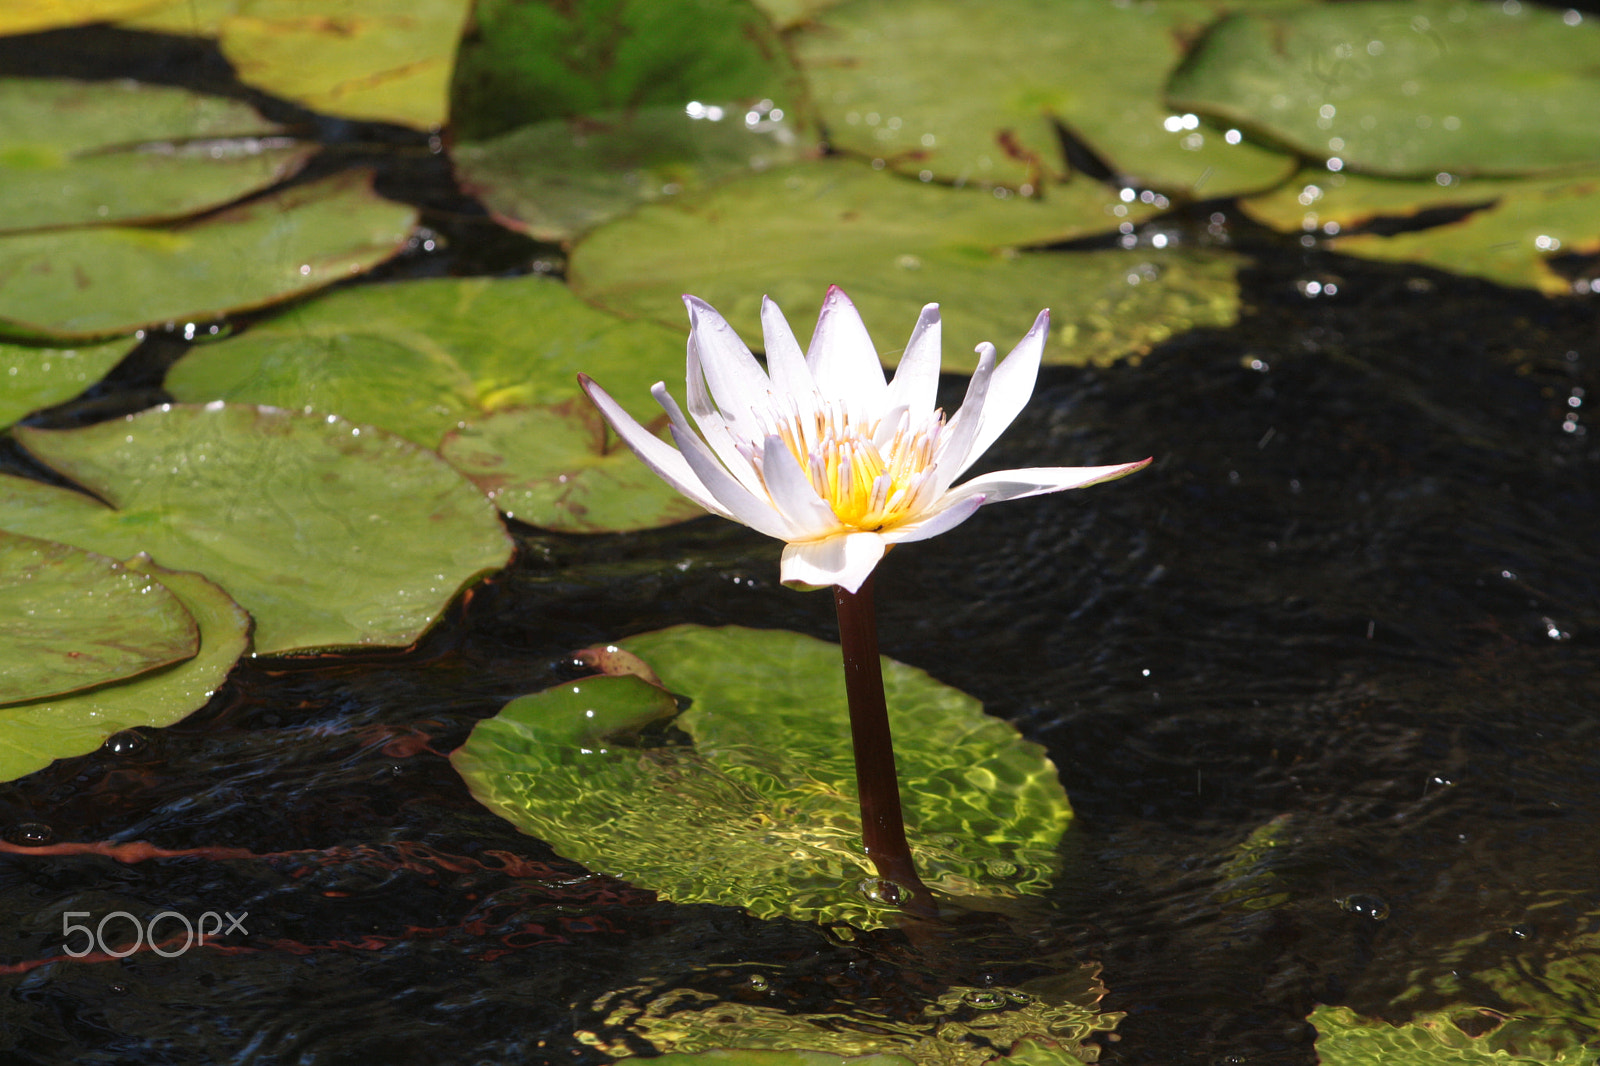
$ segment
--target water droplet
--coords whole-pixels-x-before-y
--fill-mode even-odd
[[[751,974],[748,980],[749,985],[753,990],[763,992],[769,990],[770,984],[767,978],[759,974]]]
[[[972,1007],[978,1010],[999,1010],[1004,1007],[1010,1006],[1011,1001],[1007,999],[1005,992],[998,992],[983,988],[975,988],[970,991],[962,993],[961,1001],[964,1006]]]
[[[886,906],[897,907],[912,897],[911,890],[892,881],[878,878],[868,878],[859,883],[858,888],[862,895],[872,903]]]
[[[22,822],[14,825],[5,832],[4,839],[13,844],[21,846],[42,846],[51,843],[55,837],[55,831],[47,824],[36,822]]]
[[[116,755],[132,755],[144,751],[150,743],[142,734],[135,730],[126,730],[115,734],[108,738],[104,745],[105,750]]]
[[[1386,901],[1375,895],[1357,893],[1338,900],[1339,905],[1345,912],[1377,922],[1385,921],[1390,915],[1390,908]]]

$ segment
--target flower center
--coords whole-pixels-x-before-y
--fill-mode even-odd
[[[806,475],[813,488],[843,524],[871,532],[892,527],[920,512],[932,500],[934,484],[932,465],[944,420],[939,409],[914,421],[909,412],[901,411],[893,423],[855,417],[843,403],[818,400],[809,410],[767,411],[765,430],[781,438]]]

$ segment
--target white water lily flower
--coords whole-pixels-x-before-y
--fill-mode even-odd
[[[642,426],[589,378],[580,374],[581,386],[627,445],[662,479],[703,508],[786,542],[780,571],[783,583],[808,589],[836,584],[856,593],[891,545],[934,537],[960,524],[984,504],[1086,486],[1127,475],[1151,461],[1085,468],[1039,467],[995,472],[952,485],[1012,422],[1032,394],[1048,330],[1046,310],[1007,358],[997,364],[994,345],[984,343],[963,404],[950,420],[935,406],[942,332],[937,304],[925,306],[890,383],[857,310],[837,285],[828,290],[809,349],[802,351],[777,305],[764,297],[761,311],[767,362],[766,371],[719,313],[697,297],[684,296],[691,322],[687,359],[688,404],[700,432],[695,432],[662,382],[651,391],[668,414],[677,451]]]

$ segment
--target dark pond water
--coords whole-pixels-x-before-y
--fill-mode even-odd
[[[1165,221],[1197,240],[1212,212],[1225,214],[1227,239],[1254,257],[1238,327],[1179,336],[1134,366],[1046,372],[1030,407],[984,462],[993,468],[1157,456],[1152,468],[1114,486],[987,509],[952,534],[892,553],[878,573],[883,651],[969,692],[1050,750],[1080,817],[1063,845],[1067,871],[1047,907],[1021,918],[971,917],[928,939],[886,930],[845,940],[818,927],[669,902],[566,861],[473,803],[444,756],[507,700],[571,676],[573,648],[677,623],[737,624],[833,635],[832,601],[776,585],[777,544],[715,518],[649,534],[578,539],[519,528],[515,563],[462,597],[422,645],[405,653],[245,662],[207,708],[172,729],[121,735],[103,750],[0,787],[0,1058],[19,1063],[609,1062],[580,1032],[614,1041],[601,999],[623,987],[648,997],[690,987],[724,1000],[909,1025],[949,985],[1009,984],[1096,961],[1122,1023],[1101,1054],[1111,1064],[1313,1064],[1311,1007],[1330,1002],[1397,1019],[1438,1003],[1402,994],[1413,985],[1555,946],[1600,907],[1600,724],[1599,451],[1583,399],[1600,389],[1600,316],[1592,300],[1554,300],[1417,269],[1362,264],[1254,232],[1220,203]],[[435,208],[427,221],[455,241],[450,255],[410,257],[397,273],[522,269],[551,250],[487,234],[414,142],[387,148],[395,188]],[[62,913],[248,913],[246,934],[177,957],[65,958]],[[94,397],[49,416],[58,425],[151,404],[180,341],[154,336]],[[59,69],[69,52],[102,73],[126,61],[128,41],[82,34],[37,50]],[[1238,845],[1269,823],[1277,846],[1241,873]],[[5,69],[49,62],[11,47]],[[168,54],[142,41],[140,63]],[[965,382],[946,380],[946,409]],[[1338,293],[1305,296],[1310,279]]]

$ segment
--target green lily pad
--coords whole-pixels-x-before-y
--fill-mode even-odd
[[[1402,1026],[1361,1017],[1347,1007],[1319,1006],[1308,1019],[1318,1032],[1316,1048],[1322,1066],[1508,1066],[1519,1063],[1531,1066],[1593,1066],[1600,1061],[1600,1050],[1574,1045],[1560,1052],[1511,1053],[1490,1035],[1471,1036],[1461,1025],[1481,1034],[1485,1023],[1492,1029],[1500,1019],[1491,1011],[1423,1012]]]
[[[96,345],[86,345],[73,348],[32,347],[0,341],[0,426],[6,426],[31,412],[69,400],[100,379],[128,353],[136,342],[123,339]]]
[[[541,122],[480,143],[461,144],[452,154],[459,180],[508,226],[549,241],[567,240],[643,203],[696,190],[739,175],[798,160],[817,146],[782,109],[752,110],[729,104],[690,113],[682,106],[651,106],[623,112]]]
[[[645,466],[622,444],[587,398],[575,398],[558,406],[495,412],[447,435],[439,450],[444,459],[478,485],[505,515],[536,526],[567,532],[619,532],[655,528],[706,515],[705,511],[678,493]]]
[[[757,917],[786,916],[875,928],[895,912],[869,899],[859,887],[876,876],[861,847],[848,715],[838,646],[783,631],[681,626],[624,640],[620,646],[648,664],[666,688],[693,701],[679,716],[672,695],[638,676],[600,676],[519,698],[479,725],[451,760],[481,803],[569,857],[679,901],[742,906]],[[883,661],[908,834],[924,880],[937,892],[964,897],[1013,897],[1045,891],[1055,864],[1054,848],[1071,817],[1070,807],[1044,750],[982,712],[979,703],[906,665]],[[647,739],[669,719],[693,746]]]
[[[1215,25],[1169,83],[1169,102],[1254,132],[1314,158],[1336,158],[1343,167],[1392,176],[1523,174],[1600,161],[1600,26],[1539,5],[1471,3],[1454,0],[1372,0],[1357,4],[1313,4],[1231,15]]]
[[[1133,184],[1204,197],[1226,196],[1269,187],[1291,174],[1295,160],[1190,120],[1164,105],[1161,92],[1182,55],[1180,28],[1212,17],[1212,6],[1180,0],[1151,4],[1118,4],[1088,0],[920,0],[890,5],[864,0],[828,9],[792,37],[833,146],[886,161],[894,169],[950,182],[1037,188],[1063,179],[1067,168],[1054,121],[1062,121]]]
[[[416,209],[381,199],[372,191],[370,173],[356,171],[297,186],[197,220],[150,227],[108,226],[0,236],[0,330],[73,339],[109,336],[167,322],[203,320],[269,304],[352,276],[395,254],[407,239],[416,218]]]
[[[691,201],[653,204],[591,233],[573,250],[568,281],[583,298],[626,315],[676,323],[683,315],[679,293],[691,291],[716,307],[750,343],[760,339],[759,308],[763,293],[782,304],[799,334],[830,283],[844,287],[878,337],[880,358],[892,366],[923,302],[941,302],[946,370],[969,371],[977,364],[973,346],[986,339],[1007,351],[1042,307],[1052,309],[1052,339],[1044,359],[1055,364],[1103,363],[1142,352],[1172,334],[1194,327],[1231,324],[1238,312],[1237,255],[1203,248],[1027,252],[1020,247],[1084,236],[1138,215],[1141,204],[1123,204],[1098,185],[1074,181],[1041,200],[915,182],[838,158],[790,167],[729,184]]]
[[[317,146],[292,140],[243,103],[167,87],[125,82],[83,82],[55,79],[0,79],[0,128],[6,129],[6,143],[0,150],[0,230],[177,218],[246,195],[282,180],[300,168]]]
[[[15,435],[30,451],[101,499],[12,476],[0,476],[0,527],[121,557],[146,550],[164,565],[197,571],[220,583],[256,620],[255,650],[270,654],[355,644],[406,645],[415,641],[463,585],[507,562],[512,546],[497,517],[479,492],[434,455],[392,435],[338,418],[219,403],[203,407],[170,405],[79,429],[56,431],[20,428]]]
[[[603,1028],[626,1031],[632,1039],[586,1040],[602,1052],[620,1058],[636,1054],[639,1040],[660,1051],[665,1062],[680,1064],[705,1063],[732,1066],[821,1066],[826,1063],[938,1066],[979,1066],[1006,1061],[1021,1066],[1076,1066],[1098,1060],[1099,1046],[1090,1040],[1097,1033],[1113,1030],[1125,1015],[1097,1011],[1105,992],[1096,965],[1088,964],[1075,971],[1031,980],[1018,987],[951,987],[923,1008],[920,1020],[894,1020],[879,1012],[836,1010],[813,1016],[756,1004],[723,1001],[695,989],[675,989],[660,994],[646,987],[626,988],[605,996],[595,1008],[608,1011]]]
[[[199,652],[188,660],[117,683],[66,696],[0,708],[0,780],[11,780],[47,766],[51,761],[91,752],[115,732],[135,727],[170,725],[207,703],[236,662],[249,646],[250,617],[217,586],[197,574],[168,571],[142,558],[126,563],[127,569],[150,575],[180,600],[199,627]]]
[[[585,371],[612,391],[623,406],[647,423],[662,416],[648,389],[657,380],[680,380],[683,373],[683,330],[622,320],[590,308],[556,280],[531,276],[501,279],[431,280],[356,287],[329,294],[230,339],[193,348],[168,374],[165,387],[179,400],[250,402],[339,413],[355,421],[378,425],[426,447],[443,446],[444,457],[484,487],[508,513],[533,524],[575,532],[648,528],[703,514],[658,480],[631,453],[603,433],[576,385],[576,374]]]
[[[1529,179],[1502,190],[1498,202],[1455,223],[1387,236],[1359,234],[1339,238],[1332,243],[1339,251],[1375,259],[1409,261],[1510,285],[1536,288],[1551,294],[1571,293],[1571,282],[1549,267],[1549,257],[1558,254],[1592,254],[1600,251],[1600,176],[1592,173],[1579,179]]]
[[[0,531],[0,704],[57,696],[124,678],[192,657],[200,645],[195,623],[178,599],[153,578],[125,568],[114,560],[65,545]]]
[[[483,140],[535,122],[660,105],[682,108],[691,101],[775,101],[792,115],[805,94],[777,31],[756,9],[741,0],[575,0],[561,4],[527,3],[516,0],[476,0],[473,32],[462,41],[452,88],[451,124],[462,141]]]
[[[431,129],[442,126],[447,116],[449,87],[457,48],[472,0],[168,0],[118,20],[127,28],[215,38],[242,82],[328,115]]]
[[[133,15],[172,0],[74,0],[70,3],[63,3],[59,0],[7,0],[6,4],[0,7],[0,35],[15,35],[109,20]]]

